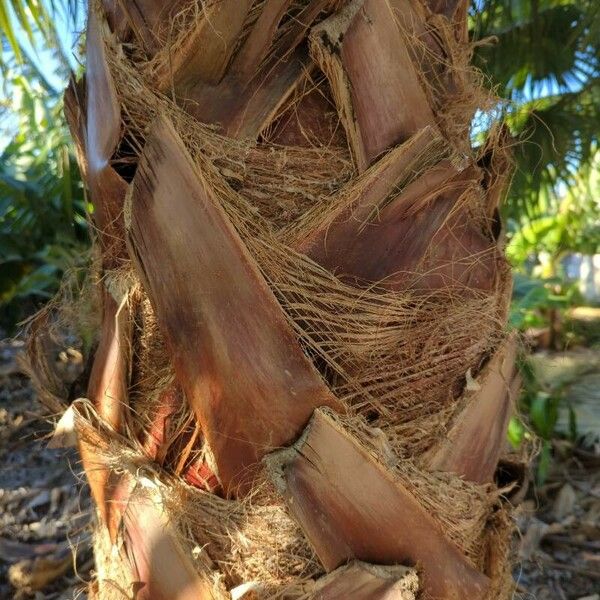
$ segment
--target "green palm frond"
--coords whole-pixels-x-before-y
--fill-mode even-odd
[[[514,265],[523,265],[532,254],[545,252],[555,260],[559,258],[563,252],[580,252],[586,254],[597,254],[600,250],[600,152],[596,147],[592,158],[573,175],[571,185],[562,191],[558,205],[545,213],[533,216],[525,223],[510,222],[513,230],[507,252]]]
[[[600,80],[593,79],[579,91],[554,95],[524,103],[516,107],[507,117],[507,122],[514,136],[520,140],[515,150],[516,168],[512,190],[512,213],[520,213],[529,216],[538,215],[548,209],[559,188],[574,185],[574,179],[591,160],[598,137],[600,118]]]
[[[16,74],[13,81],[12,111],[18,120],[18,130],[0,154],[0,308],[18,313],[19,304],[25,297],[42,299],[50,297],[56,290],[62,273],[84,255],[89,242],[86,218],[87,206],[76,161],[70,150],[70,141],[66,128],[58,95],[51,96],[38,82]]]
[[[77,16],[79,12],[79,5],[77,0],[0,0],[0,33],[18,62],[27,58],[23,45],[23,40],[27,41],[29,45],[35,48],[37,40],[36,34],[46,42],[55,45],[57,39],[55,26],[56,22],[56,15],[60,12],[71,20],[73,24],[77,21]]]
[[[548,86],[558,89],[570,89],[582,84],[587,80],[594,65],[598,65],[597,47],[586,43],[590,27],[598,10],[594,7],[586,10],[585,2],[550,6],[538,11],[534,17],[507,22],[499,18],[496,23],[479,24],[478,36],[494,36],[497,42],[479,46],[475,56],[476,64],[487,73],[502,95],[512,96],[516,93],[535,92],[535,86]]]
[[[46,33],[51,25],[51,21],[49,17],[48,11],[41,0],[0,0],[0,31],[7,41],[14,54],[18,60],[22,60],[22,48],[18,38],[18,33],[19,28],[23,32],[30,43],[34,45],[34,29],[38,29],[41,33]]]
[[[520,142],[515,149],[516,171],[506,211],[510,217],[527,221],[545,214],[551,209],[557,210],[565,188],[574,184],[575,176],[589,163],[598,140],[600,117],[600,2],[593,0],[475,0],[471,10],[471,34],[483,43],[476,46],[475,62],[488,77],[490,86],[505,100],[503,112],[512,135]]]

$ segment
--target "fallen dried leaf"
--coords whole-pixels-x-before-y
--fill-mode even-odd
[[[572,486],[567,482],[566,484],[562,486],[557,496],[553,506],[552,513],[557,522],[563,521],[568,516],[572,514],[577,500],[577,495]]]
[[[25,589],[32,592],[43,589],[50,583],[64,574],[74,562],[70,555],[62,559],[57,560],[49,558],[38,558],[31,560],[22,560],[10,567],[8,573],[8,578],[11,584],[17,589]]]
[[[522,538],[518,554],[521,560],[529,560],[538,549],[542,539],[551,534],[560,534],[565,528],[565,523],[557,523],[547,524],[533,517],[530,521],[525,534]]]
[[[544,536],[548,531],[549,525],[535,518],[532,519],[526,532],[521,541],[518,554],[521,560],[529,560],[537,549],[539,548],[540,543]]]

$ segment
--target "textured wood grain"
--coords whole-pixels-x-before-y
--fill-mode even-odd
[[[468,22],[467,17],[468,9],[470,4],[468,0],[427,0],[426,4],[432,12],[442,15],[448,19],[454,26],[455,35],[458,41],[464,43],[468,42]]]
[[[136,600],[217,600],[223,597],[208,576],[200,573],[178,541],[179,537],[168,517],[168,513],[162,503],[160,492],[157,488],[145,482],[145,486],[138,486],[130,497],[124,516],[124,529],[125,549],[137,583],[135,596]],[[133,487],[133,477],[126,475],[129,484]]]
[[[99,343],[96,351],[88,385],[88,398],[93,402],[102,418],[118,432],[122,424],[122,407],[127,397],[129,352],[131,340],[131,324],[127,307],[120,307],[116,301],[109,292],[103,289],[102,293],[103,311]]]
[[[302,80],[306,69],[310,69],[305,48],[298,48],[282,59],[270,61],[248,81],[232,70],[216,87],[199,84],[186,90],[182,100],[188,112],[203,122],[219,125],[224,134],[240,139],[256,139],[263,129],[269,125],[280,108]]]
[[[197,570],[178,542],[179,536],[170,520],[159,489],[150,479],[134,475],[127,469],[136,470],[134,466],[123,463],[124,469],[118,474],[111,472],[110,487],[107,497],[109,509],[107,526],[109,530],[112,552],[126,554],[135,586],[134,597],[138,600],[219,600],[223,595],[215,596],[216,590],[212,582]],[[86,473],[91,483],[97,474],[106,470],[106,457],[114,451],[114,445],[123,443],[124,439],[108,429],[106,423],[97,421],[96,417],[81,404],[75,404],[75,423],[82,457],[86,462]],[[103,510],[104,505],[97,504],[98,508]],[[127,584],[120,580],[118,584]]]
[[[88,385],[87,396],[92,402],[102,420],[116,432],[121,432],[124,422],[128,390],[129,351],[131,342],[131,323],[127,309],[119,306],[111,294],[102,287],[103,313],[99,344],[96,351]],[[90,443],[82,437],[79,447],[92,494],[101,516],[108,528],[111,541],[115,541],[122,513],[115,504],[115,490],[123,491],[120,482],[120,477],[104,465],[102,460],[98,458],[98,450],[94,442]]]
[[[322,405],[337,406],[337,402],[303,353],[281,309],[254,262],[218,203],[217,197],[188,155],[168,121],[159,120],[148,139],[132,187],[129,237],[132,257],[152,302],[159,323],[167,338],[178,379],[202,426],[216,465],[218,475],[228,493],[243,492],[251,482],[253,473],[263,455],[277,447],[290,443],[298,436],[315,408]]]
[[[365,172],[359,179],[352,181],[333,196],[328,204],[327,209],[321,209],[318,222],[312,223],[310,229],[306,228],[303,232],[293,243],[295,249],[306,254],[324,266],[335,266],[334,254],[338,252],[338,248],[351,242],[362,228],[375,217],[390,198],[396,196],[395,191],[404,179],[414,178],[414,174],[422,165],[423,160],[440,153],[445,142],[432,127],[426,127],[415,135],[411,140],[392,149]]]
[[[107,65],[101,29],[108,26],[92,9],[89,16],[86,42],[87,62],[85,99],[87,176],[94,213],[93,217],[103,252],[103,269],[108,270],[119,266],[126,255],[122,214],[127,185],[111,166],[111,160],[121,138],[121,113],[115,87]],[[121,307],[102,282],[100,286],[103,312],[99,343],[95,354],[87,392],[99,415],[115,432],[119,432],[123,426],[127,395],[131,325],[127,308]],[[115,541],[121,517],[120,510],[114,504],[115,492],[123,493],[120,478],[102,463],[93,444],[89,445],[82,437],[80,451],[92,493],[109,532],[111,540]]]
[[[240,75],[249,79],[255,74],[261,63],[266,57],[271,49],[278,26],[293,0],[266,0],[257,20],[240,50],[237,54],[232,68]]]
[[[126,255],[122,217],[123,203],[127,187],[125,182],[109,164],[121,137],[121,114],[116,92],[107,64],[101,29],[108,26],[92,9],[89,16],[86,43],[87,67],[85,95],[80,86],[71,85],[71,93],[67,95],[66,111],[72,131],[80,151],[85,149],[84,174],[87,180],[94,209],[93,218],[102,251],[102,266],[105,270],[118,267]],[[123,425],[127,394],[131,328],[127,309],[120,306],[102,282],[99,286],[102,306],[102,321],[98,346],[95,353],[87,393],[101,419],[117,433]],[[79,449],[92,493],[102,519],[108,528],[111,539],[115,541],[120,518],[112,509],[113,495],[119,484],[119,478],[106,467],[99,455],[96,443],[80,438]]]
[[[238,42],[245,20],[252,5],[252,0],[220,0],[216,2],[207,3],[204,7],[204,17],[197,20],[180,46],[171,49],[169,60],[163,70],[159,70],[156,76],[157,87],[164,92],[174,89],[185,98],[187,88],[202,84],[217,85],[226,73],[230,61]]]
[[[132,30],[121,4],[120,0],[102,0],[102,5],[110,28],[120,42],[128,42],[131,36]]]
[[[169,28],[170,20],[179,11],[184,8],[188,0],[118,0],[121,16],[125,16],[131,28],[139,43],[149,55],[155,54],[164,44],[165,38]],[[117,16],[116,11],[112,12]]]
[[[422,572],[423,592],[431,597],[441,600],[484,600],[489,586],[489,579],[475,569],[442,532],[440,527],[412,494],[364,448],[322,411],[317,410],[300,440],[292,448],[272,454],[266,460],[275,482],[287,501],[289,510],[301,526],[325,568],[330,571],[353,559],[379,564],[400,564],[417,565]]]
[[[195,83],[192,76],[187,78],[187,84],[178,91],[183,104],[188,112],[203,122],[218,125],[226,135],[240,139],[256,139],[272,122],[282,107],[297,87],[314,68],[314,64],[308,59],[305,41],[310,27],[323,12],[338,4],[339,0],[311,0],[287,24],[283,32],[278,29],[290,4],[287,0],[270,0],[264,4],[255,23],[237,53],[233,55],[222,78],[209,84],[200,78]],[[204,49],[206,44],[222,43],[222,39],[206,42],[204,34],[197,38],[197,49]],[[239,9],[243,11],[247,9],[245,1]]]
[[[412,181],[397,194],[386,184],[385,173],[393,174],[395,169],[386,156],[382,161],[381,173],[384,177],[365,189],[352,205],[319,226],[314,232],[298,242],[298,249],[342,279],[358,285],[366,285],[375,282],[392,289],[404,289],[410,286],[418,291],[442,288],[491,290],[497,283],[497,271],[502,265],[496,242],[484,229],[481,222],[466,219],[469,207],[467,201],[460,199],[466,194],[478,194],[477,171],[459,166],[448,160],[442,161]],[[400,166],[405,159],[400,151],[396,155]]]

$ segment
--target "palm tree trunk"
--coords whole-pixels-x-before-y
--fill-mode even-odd
[[[66,111],[94,208],[93,221],[101,261],[95,266],[103,317],[86,399],[75,402],[81,456],[98,512],[95,591],[99,598],[397,598],[482,599],[510,597],[510,508],[495,479],[519,382],[515,369],[516,339],[505,332],[510,286],[498,209],[511,170],[501,131],[495,131],[481,148],[472,148],[469,131],[475,110],[492,105],[470,67],[465,0],[177,0],[92,0],[87,33],[87,69],[84,81],[70,86],[65,95]]]

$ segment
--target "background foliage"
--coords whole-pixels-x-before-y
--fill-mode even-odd
[[[514,148],[517,165],[506,213],[521,223],[557,210],[564,188],[576,185],[582,169],[587,168],[596,153],[600,118],[600,3],[595,0],[483,0],[474,2],[471,8],[472,35],[481,42],[475,54],[475,63],[488,75],[489,83],[505,101],[497,110],[505,117],[513,135],[520,143]]]
[[[72,44],[73,37],[66,33],[69,28],[73,29],[82,14],[73,0],[43,2],[38,0],[11,1],[0,3],[0,26],[3,30],[1,71],[2,97],[0,109],[0,305],[3,309],[0,325],[10,330],[18,320],[28,315],[38,305],[54,294],[64,271],[82,261],[89,244],[85,196],[62,112],[62,95],[64,83],[77,66],[71,49],[65,50],[65,44]]]

